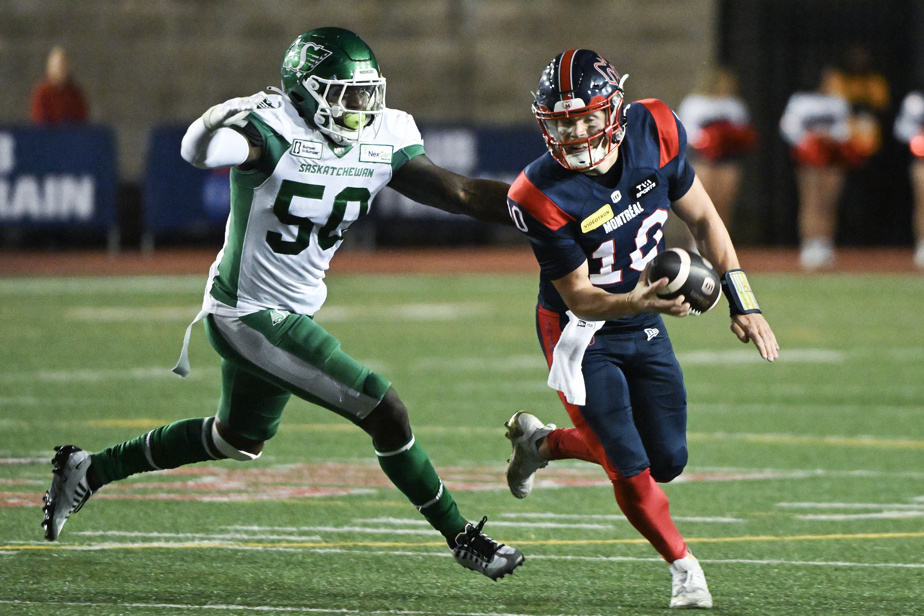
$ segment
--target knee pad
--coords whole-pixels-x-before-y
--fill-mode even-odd
[[[222,454],[231,459],[244,462],[255,460],[262,455],[262,451],[257,454],[235,448],[221,437],[217,430],[217,421],[212,423],[211,434],[212,439],[217,450]]]

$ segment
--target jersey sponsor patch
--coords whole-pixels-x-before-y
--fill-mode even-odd
[[[641,182],[633,187],[633,199],[638,200],[658,187],[657,175],[652,174]]]
[[[319,160],[321,158],[323,145],[317,142],[299,139],[295,139],[290,149],[290,153],[294,156],[302,158]]]
[[[360,144],[359,162],[370,163],[380,163],[391,164],[393,153],[393,146],[389,145],[369,144]]]
[[[583,233],[587,233],[599,227],[603,224],[612,219],[614,215],[611,205],[607,204],[588,217],[583,220],[581,224],[581,229]]]

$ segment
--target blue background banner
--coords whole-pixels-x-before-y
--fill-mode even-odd
[[[186,130],[185,126],[161,126],[154,129],[151,134],[143,190],[144,216],[144,231],[155,237],[171,234],[184,235],[201,235],[223,230],[230,208],[229,169],[205,170],[196,168],[181,158],[180,152],[181,142]]]
[[[111,230],[116,224],[116,194],[118,171],[113,132],[108,126],[90,126],[74,127],[0,127],[0,227],[75,227]]]

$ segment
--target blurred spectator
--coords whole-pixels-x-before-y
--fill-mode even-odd
[[[816,90],[795,92],[790,98],[780,122],[781,134],[790,147],[790,152],[796,165],[797,185],[800,203],[799,212],[800,262],[805,269],[814,269],[833,266],[835,260],[834,245],[838,204],[848,169],[862,166],[869,154],[867,143],[852,137],[850,124],[851,114],[850,104],[838,91],[838,74],[830,69],[824,69]]]
[[[891,101],[888,82],[884,75],[874,69],[869,51],[861,45],[855,45],[846,51],[842,65],[833,72],[831,88],[845,98],[851,104],[851,117],[850,122],[852,138],[861,147],[868,157],[879,151],[882,145],[882,127],[885,114],[888,110]]]
[[[56,46],[51,49],[47,61],[45,77],[37,84],[32,97],[30,115],[32,122],[36,124],[66,124],[83,123],[88,120],[88,107],[83,91],[70,74],[67,55],[63,46]]]
[[[913,158],[909,169],[914,202],[913,217],[913,228],[916,245],[914,256],[914,262],[918,268],[924,268],[924,90],[917,90],[908,94],[903,101],[898,116],[894,125],[894,134],[897,139],[908,146]]]
[[[743,156],[752,150],[756,144],[757,136],[746,105],[739,95],[737,77],[725,67],[719,67],[704,74],[695,91],[685,98],[678,108],[678,115],[687,131],[688,141],[691,147],[691,158],[696,172],[711,198],[726,227],[731,228],[735,204],[741,181]],[[687,246],[693,246],[692,239],[687,231]]]

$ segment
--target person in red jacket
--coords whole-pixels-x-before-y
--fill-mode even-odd
[[[37,85],[33,93],[30,110],[31,121],[36,124],[73,124],[88,122],[88,106],[84,92],[70,74],[67,55],[64,47],[56,46],[50,51],[47,61],[45,76]]]

